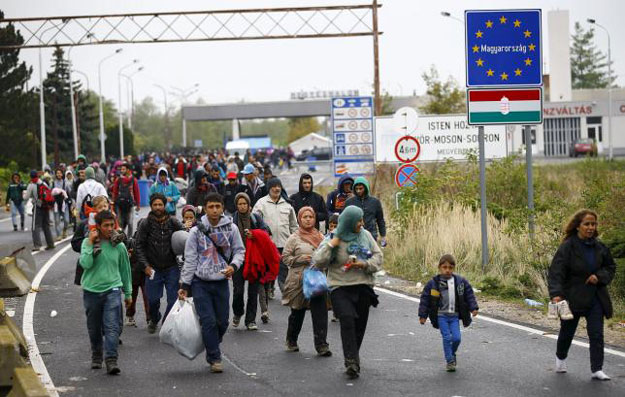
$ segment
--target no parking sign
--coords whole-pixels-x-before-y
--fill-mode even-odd
[[[395,177],[395,181],[398,187],[413,187],[417,185],[417,179],[419,168],[414,164],[402,164],[397,171]]]

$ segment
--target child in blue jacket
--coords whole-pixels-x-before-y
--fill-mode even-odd
[[[440,329],[446,362],[446,370],[453,373],[456,369],[456,353],[461,341],[459,320],[462,320],[464,326],[468,327],[472,320],[470,315],[477,316],[479,308],[472,288],[468,281],[460,276],[453,274],[456,265],[454,257],[446,253],[439,261],[439,274],[427,283],[422,293],[419,306],[419,323],[424,325],[428,316],[434,328]]]

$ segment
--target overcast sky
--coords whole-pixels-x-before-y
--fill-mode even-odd
[[[207,103],[226,103],[241,101],[287,100],[294,91],[360,89],[361,94],[367,94],[373,82],[372,37],[352,38],[245,41],[124,45],[122,53],[103,65],[103,94],[117,102],[117,70],[137,57],[146,69],[134,77],[135,101],[151,95],[161,104],[163,95],[153,84],[157,83],[169,87],[188,88],[199,82],[199,91],[190,101],[202,97]],[[611,32],[612,56],[618,85],[625,85],[625,3],[621,0],[576,0],[512,1],[446,0],[428,1],[406,0],[380,0],[379,29],[385,33],[380,38],[380,71],[382,88],[394,95],[422,94],[425,90],[421,75],[433,63],[443,77],[451,75],[464,85],[464,35],[462,22],[440,16],[443,10],[462,20],[464,9],[523,8],[543,8],[543,44],[545,71],[549,70],[547,40],[547,10],[570,9],[570,30],[575,21],[582,21],[587,28],[586,17],[594,18]],[[54,1],[32,0],[3,0],[1,7],[7,18],[152,12],[296,6],[363,4],[367,0],[284,0],[176,1],[156,0],[131,2],[119,0],[58,0]],[[89,76],[91,89],[97,88],[97,62],[120,46],[99,45],[72,49],[73,66]],[[39,84],[38,50],[29,49],[21,51],[21,57],[34,68],[31,84]],[[607,53],[607,38],[603,31],[597,30],[596,42],[600,49]],[[49,66],[52,49],[43,49],[44,68]],[[168,101],[178,106],[171,94]]]

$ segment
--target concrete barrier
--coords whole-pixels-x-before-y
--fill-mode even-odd
[[[43,386],[34,370],[30,367],[26,367],[24,368],[16,368],[14,372],[14,378],[13,387],[7,397],[47,397],[50,395]]]
[[[12,256],[8,256],[0,259],[0,297],[22,296],[29,292],[31,284],[30,281],[24,273],[17,265],[17,258]]]
[[[0,386],[4,387],[13,385],[13,380],[14,369],[18,367],[23,367],[26,365],[19,351],[19,343],[7,326],[0,326]]]

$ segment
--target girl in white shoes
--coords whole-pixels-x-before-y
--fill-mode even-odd
[[[603,380],[611,380],[603,371],[604,351],[603,318],[612,318],[612,305],[607,287],[614,277],[616,266],[609,249],[597,239],[597,214],[590,210],[579,210],[565,227],[563,240],[552,261],[549,271],[549,291],[552,302],[557,303],[567,300],[573,319],[563,320],[568,317],[561,312],[561,326],[557,342],[556,361],[556,373],[567,373],[566,360],[580,317],[586,317],[590,348],[590,356],[592,379]]]

